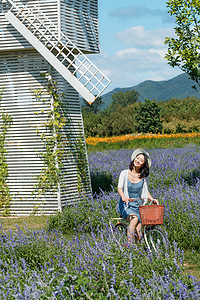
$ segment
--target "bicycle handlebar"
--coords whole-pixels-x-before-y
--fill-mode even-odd
[[[129,197],[129,202],[133,202],[137,200],[133,198],[134,199],[130,198]]]
[[[134,199],[130,198],[129,197],[129,202],[139,201],[137,199],[133,198]],[[153,199],[151,202],[152,204],[157,205],[158,205],[156,201]]]

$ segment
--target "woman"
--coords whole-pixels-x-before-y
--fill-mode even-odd
[[[158,200],[153,198],[150,194],[148,190],[148,180],[149,170],[151,166],[151,159],[149,155],[145,150],[141,149],[136,149],[132,154],[131,158],[131,162],[128,169],[122,171],[119,177],[118,186],[118,192],[120,196],[119,205],[119,211],[121,216],[129,221],[129,225],[127,234],[128,240],[128,244],[133,244],[135,239],[137,242],[140,238],[141,222],[139,211],[139,205],[145,204],[148,201],[152,201],[158,205]],[[130,198],[135,200],[132,202],[129,201]]]

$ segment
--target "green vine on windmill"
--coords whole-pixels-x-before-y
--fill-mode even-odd
[[[84,144],[84,136],[80,134],[76,134],[76,138],[72,135],[73,127],[70,117],[67,116],[68,112],[67,108],[63,104],[65,96],[64,93],[59,93],[57,86],[57,82],[51,78],[50,74],[45,73],[40,75],[47,79],[47,84],[46,89],[51,98],[51,109],[48,113],[47,121],[43,123],[46,131],[41,132],[38,128],[37,132],[40,136],[44,145],[44,152],[40,153],[40,157],[44,164],[40,174],[37,178],[37,182],[35,189],[39,195],[45,194],[51,190],[56,191],[59,187],[62,178],[61,174],[61,170],[63,166],[62,159],[64,155],[69,155],[66,151],[66,147],[70,145],[72,152],[76,161],[77,171],[77,188],[79,193],[83,192],[83,188],[88,184],[87,165],[87,159]],[[36,98],[41,101],[42,96],[42,91],[38,89],[35,93]],[[66,125],[69,130],[63,130]],[[44,103],[45,99],[42,99]]]
[[[12,117],[4,112],[3,110],[2,113],[2,124],[0,127],[0,167],[1,165],[0,172],[0,209],[3,215],[5,215],[9,214],[11,198],[10,191],[7,181],[8,177],[8,166],[6,160],[6,154],[7,152],[5,147],[5,143],[6,137],[8,130],[11,126],[12,122]],[[1,94],[0,97],[1,99]]]
[[[59,110],[60,96],[57,91],[56,87],[56,83],[51,78],[47,82],[47,91],[51,98],[51,109],[48,113],[47,121],[42,124],[47,131],[42,132],[38,129],[36,129],[37,133],[39,134],[44,145],[44,151],[40,153],[41,160],[43,161],[44,165],[39,176],[37,178],[37,183],[35,188],[39,195],[44,194],[50,190],[57,190],[60,179],[60,175],[61,161],[62,154],[61,139],[59,131],[63,127],[65,123],[65,119],[61,117]],[[41,90],[35,92],[36,99],[41,100],[42,94]],[[41,76],[46,77],[46,74],[41,74]],[[45,102],[45,98],[41,101]],[[40,113],[44,113],[43,109]]]

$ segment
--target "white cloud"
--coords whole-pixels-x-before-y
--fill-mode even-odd
[[[117,51],[115,54],[117,57],[118,55],[118,57],[123,59],[125,57],[135,55],[139,53],[140,51],[139,49],[133,48],[128,48],[126,49]]]
[[[121,67],[125,70],[134,70],[138,72],[144,71],[147,70],[156,70],[161,67],[159,66],[162,64],[167,62],[164,60],[157,51],[151,51],[144,49],[129,48],[127,49],[117,51],[113,57],[112,56],[112,60],[115,60],[117,64],[122,66]]]
[[[149,53],[154,53],[158,54],[161,58],[165,58],[164,57],[167,52],[167,48],[159,49],[155,49],[151,48],[147,50]]]
[[[128,28],[124,31],[116,34],[116,38],[122,43],[128,47],[141,47],[145,48],[150,47],[164,47],[164,41],[166,36],[172,36],[174,33],[173,29],[169,29],[159,28],[155,30],[145,30],[144,26],[133,26],[135,27]]]
[[[105,74],[113,81],[105,93],[117,87],[127,87],[136,85],[146,80],[167,80],[176,76],[181,73],[180,69],[170,67],[167,63],[167,61],[164,57],[167,52],[167,47],[164,43],[165,36],[172,36],[173,32],[173,29],[167,29],[159,28],[155,30],[145,30],[144,26],[138,26],[129,28],[124,31],[118,33],[116,37],[120,42],[121,48],[112,54],[103,53],[96,56],[90,56],[92,61],[101,69],[104,70]]]
[[[93,55],[89,58],[108,76],[111,81],[109,88],[104,92],[107,92],[117,87],[127,87],[136,85],[146,80],[167,80],[176,76],[181,73],[180,69],[176,68],[174,69],[167,64],[167,60],[163,58],[163,49],[153,49],[155,48],[146,49],[129,48],[118,51],[112,55],[108,56],[107,54],[103,53],[99,55]]]

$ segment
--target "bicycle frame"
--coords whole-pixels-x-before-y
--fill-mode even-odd
[[[118,223],[122,223],[128,227],[128,221],[127,221],[120,217],[116,217],[118,218],[111,218],[109,221],[109,225],[111,229],[112,235],[113,233],[113,227],[112,223],[113,225],[112,221],[117,221],[119,222],[115,224],[115,227]],[[142,225],[142,232],[146,229],[155,227],[155,225]]]
[[[143,235],[145,242],[147,246],[150,251],[151,253],[152,251],[150,250],[151,248],[149,244],[147,239],[147,235],[146,231],[149,230],[151,230],[152,227],[156,228],[154,227],[156,226],[145,225],[143,227],[142,225],[144,231]],[[155,252],[156,250],[156,248],[151,237],[150,236],[151,243],[154,249]]]
[[[155,225],[142,225],[141,231],[142,237],[140,240],[144,239],[144,241],[147,247],[151,253],[154,252],[155,252],[156,254],[157,250],[155,242],[150,234],[149,238],[150,242],[148,240],[148,233],[149,233],[153,232],[157,226]],[[122,218],[120,217],[116,217],[118,218],[112,218],[109,220],[109,224],[111,229],[112,234],[115,238],[115,235],[113,229],[119,224],[121,224],[127,228],[128,228],[128,222]],[[116,241],[119,246],[121,247],[120,243],[117,241]],[[115,225],[113,225],[113,222],[115,222]],[[158,228],[157,230],[159,231],[160,229]],[[117,224],[116,222],[117,220]]]
[[[162,224],[157,221],[157,224],[150,224],[153,222],[149,222],[149,221],[148,217],[147,219],[144,218],[143,222],[147,224],[146,225],[142,225],[141,230],[141,240],[139,237],[139,241],[144,240],[145,243],[150,252],[159,252],[159,249],[165,249],[167,248],[168,241],[166,235],[161,228],[157,227],[158,224]],[[114,218],[110,218],[109,223],[111,230],[113,236],[115,237],[114,229],[120,228],[120,227],[127,231],[129,225],[127,220],[125,220],[120,216],[121,217]],[[130,202],[137,201],[139,205],[139,202],[135,199],[129,199]],[[149,207],[148,206],[147,209],[147,213],[149,209]],[[119,240],[118,242],[116,238],[117,243],[119,244]],[[164,207],[163,204],[162,207]],[[151,209],[150,212],[152,211]],[[152,215],[147,215],[150,216]],[[157,219],[157,214],[156,217]],[[163,214],[162,217],[163,219]],[[163,247],[164,244],[164,248]]]
[[[117,224],[121,222],[119,221],[123,221],[125,224],[124,220],[125,221],[123,218],[119,217],[117,218],[111,218],[109,221],[109,225],[111,229],[112,234],[114,235],[112,221],[114,221],[114,220],[119,222]],[[116,227],[116,224],[115,225]]]

